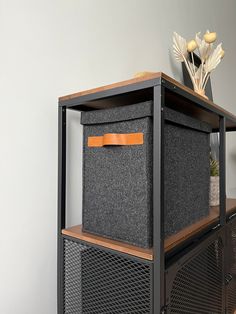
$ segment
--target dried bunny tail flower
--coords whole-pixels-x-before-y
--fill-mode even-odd
[[[189,52],[193,52],[198,46],[197,42],[195,41],[197,40],[192,39],[194,40],[189,41],[187,44],[187,51]]]
[[[204,39],[206,43],[210,44],[216,41],[217,35],[217,33],[215,32],[211,32],[207,31],[204,35]]]
[[[177,61],[182,62],[183,62],[188,58],[188,54],[186,46],[187,44],[185,39],[175,32],[174,31],[173,38],[173,52],[175,57]]]

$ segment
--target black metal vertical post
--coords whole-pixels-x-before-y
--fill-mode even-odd
[[[220,136],[219,162],[220,180],[220,222],[221,226],[224,226],[226,222],[226,163],[225,159],[226,149],[226,132],[225,117],[220,117],[220,126],[219,130]]]
[[[164,104],[165,90],[163,86],[159,85],[154,87],[153,92],[153,243],[154,259],[153,286],[154,314],[158,314],[162,313],[162,310],[165,303],[164,296],[165,298],[165,280],[164,276],[165,268],[164,236],[164,157],[163,159],[164,151],[163,133],[164,123],[163,110]]]
[[[225,117],[220,116],[219,121],[220,126],[219,128],[220,140],[219,155],[219,159],[220,191],[220,225],[223,227],[226,223],[226,162],[225,158],[226,152],[226,121]],[[222,280],[223,280],[222,298],[223,302],[222,307],[225,313],[226,307],[226,296],[227,288],[225,284],[225,276],[227,272],[227,263],[226,259],[227,245],[226,246],[227,240],[227,234],[226,236],[226,240],[224,243],[223,267],[224,271]]]
[[[61,235],[61,230],[65,227],[66,215],[65,211],[66,207],[66,108],[59,106],[58,117],[58,258],[57,273],[58,275],[57,280],[58,284],[57,287],[58,310],[58,314],[63,314],[63,239]]]

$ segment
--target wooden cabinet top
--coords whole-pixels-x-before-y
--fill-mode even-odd
[[[183,85],[172,78],[161,72],[157,72],[143,77],[135,78],[119,82],[104,86],[83,91],[64,96],[59,98],[59,105],[69,109],[84,111],[104,109],[120,106],[127,105],[150,100],[153,100],[153,88],[156,86],[162,86],[164,91],[165,103],[167,105],[178,111],[185,113],[210,124],[215,131],[218,131],[219,127],[219,117],[226,117],[226,131],[236,131],[236,116],[228,111],[212,102],[212,101],[201,96],[189,88]]]
[[[68,236],[79,239],[86,242],[105,247],[113,250],[131,255],[149,260],[153,260],[153,249],[145,249],[122,242],[95,235],[88,233],[82,231],[82,226],[78,225],[62,230],[62,235]],[[169,237],[165,241],[165,252],[168,252],[190,238],[195,236],[203,230],[207,228],[212,225],[217,225],[219,218],[219,206],[211,207],[209,215],[200,220],[195,223],[190,225],[177,233]],[[227,199],[226,204],[226,212],[227,216],[235,214],[236,206],[236,199]]]

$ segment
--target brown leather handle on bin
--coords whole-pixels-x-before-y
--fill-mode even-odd
[[[109,133],[102,136],[100,136],[88,137],[88,147],[101,147],[111,145],[139,145],[143,144],[144,140],[144,138],[143,133],[137,133],[121,134],[113,133]]]

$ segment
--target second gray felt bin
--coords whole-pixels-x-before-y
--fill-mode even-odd
[[[97,110],[81,113],[81,122],[84,126],[83,171],[83,230],[95,234],[147,248],[152,246],[152,174],[153,168],[152,135],[153,128],[152,119],[153,102],[148,102],[102,110]],[[164,215],[165,221],[164,228],[166,237],[172,235],[209,214],[209,189],[210,171],[209,167],[210,137],[211,128],[208,124],[165,107],[164,114],[165,119],[164,132],[164,180],[165,202]],[[101,138],[106,134],[131,134],[143,134],[143,144],[129,145],[110,145],[95,147],[89,144],[90,138]]]

